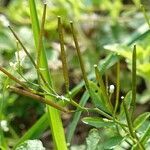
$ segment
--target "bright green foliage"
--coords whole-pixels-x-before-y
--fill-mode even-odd
[[[144,125],[144,123],[150,116],[150,112],[146,112],[140,115],[135,119],[133,123],[135,130],[137,130],[143,123]]]

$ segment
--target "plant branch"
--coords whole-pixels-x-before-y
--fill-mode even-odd
[[[61,17],[59,15],[58,20],[58,27],[59,39],[60,43],[61,55],[62,66],[63,70],[63,74],[65,82],[66,90],[69,95],[69,82],[68,67],[66,58],[66,54],[64,44],[64,38],[62,25],[61,21]]]
[[[50,100],[42,97],[33,93],[30,92],[23,89],[18,88],[16,87],[10,86],[9,88],[14,92],[18,94],[33,98],[34,99],[38,101],[51,106],[57,109],[66,113],[69,113],[72,112],[64,108]]]
[[[82,59],[80,50],[78,42],[76,35],[76,33],[74,29],[73,22],[71,21],[70,23],[71,27],[71,31],[73,36],[74,42],[77,52],[80,64],[81,70],[82,70],[83,78],[85,82],[85,84],[88,90],[89,90],[89,84],[85,69],[84,64]]]
[[[132,119],[135,108],[136,102],[136,45],[134,45],[132,56],[132,94],[131,109],[131,119]]]

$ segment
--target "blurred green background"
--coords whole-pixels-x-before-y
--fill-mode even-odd
[[[150,0],[47,0],[48,5],[44,36],[46,52],[47,54],[49,67],[52,71],[52,74],[56,90],[61,94],[65,94],[60,57],[59,42],[57,28],[57,16],[62,16],[65,38],[65,43],[67,54],[67,59],[69,66],[69,75],[72,88],[80,82],[82,78],[77,57],[72,39],[69,25],[69,21],[73,21],[78,32],[78,39],[84,60],[87,73],[92,72],[94,63],[96,64],[110,53],[117,53],[122,56],[121,63],[121,89],[120,93],[123,95],[131,89],[131,76],[130,72],[131,64],[131,51],[134,46],[129,44],[132,40],[137,38],[136,45],[137,43],[137,63],[138,81],[137,85],[138,99],[138,104],[137,115],[138,113],[149,110],[150,74],[150,49],[149,38],[150,40],[149,28],[146,22],[140,7],[141,2],[144,6],[149,17],[150,4]],[[20,50],[23,62],[22,63],[22,71],[26,79],[37,84],[37,79],[35,71],[28,58],[24,54],[19,45],[18,47],[15,39],[7,27],[8,23],[12,26],[33,57],[37,57],[34,50],[35,49],[31,27],[28,1],[24,0],[0,0],[0,65],[4,67],[16,76],[21,79],[20,75],[16,73],[16,62],[15,51]],[[25,101],[26,97],[23,97],[10,92],[5,87],[12,82],[0,72],[0,120],[7,120],[9,128],[9,131],[5,133],[10,146],[44,113],[44,105],[33,101]],[[83,133],[81,132],[82,128],[82,123],[81,125],[81,129],[79,129],[73,144],[82,144],[87,134],[87,130]],[[109,84],[115,84],[116,76],[115,66],[108,70],[107,72],[109,80]],[[37,0],[36,2],[39,18],[40,22],[42,15],[43,1]],[[40,138],[43,138],[45,142],[45,146],[49,148],[50,144],[46,142],[48,137],[47,132]],[[64,116],[63,117],[65,128],[71,116]],[[82,91],[76,96],[79,101]],[[138,39],[139,36],[144,34],[144,36]]]

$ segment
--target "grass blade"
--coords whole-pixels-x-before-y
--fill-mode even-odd
[[[38,49],[39,43],[40,42],[41,42],[41,51],[39,61],[39,68],[42,68],[41,72],[45,78],[45,79],[52,87],[52,80],[51,76],[49,72],[47,61],[46,55],[42,40],[40,41],[39,40],[39,35],[40,31],[38,18],[37,16],[37,12],[34,0],[29,0],[30,12],[31,16],[32,26],[34,37],[34,38],[36,49]],[[53,139],[55,144],[55,148],[58,150],[66,150],[67,148],[64,132],[64,131],[59,111],[58,111],[52,107],[48,106],[50,107],[47,107],[48,111],[48,118],[50,122],[50,126],[52,133]]]

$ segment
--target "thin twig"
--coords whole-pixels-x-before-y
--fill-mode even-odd
[[[61,19],[60,15],[58,18],[58,27],[59,39],[60,43],[61,55],[62,66],[64,79],[65,80],[65,84],[67,93],[69,93],[69,82],[68,67],[66,58],[66,54],[64,44],[64,38],[62,26]]]
[[[89,84],[85,69],[84,64],[82,59],[80,50],[78,42],[76,35],[76,33],[74,29],[73,22],[71,21],[70,23],[71,27],[71,31],[73,36],[74,42],[77,52],[80,64],[81,70],[82,70],[83,78],[85,82],[85,84],[88,90],[89,88]]]
[[[133,114],[135,109],[136,101],[136,45],[134,45],[132,56],[132,94],[131,109],[131,118],[133,118]]]
[[[21,89],[16,87],[10,86],[9,88],[16,93],[18,93],[18,94],[33,98],[33,99],[46,104],[51,106],[57,109],[66,113],[70,113],[70,111],[64,108],[50,100],[42,97],[33,93],[30,92],[23,89]]]

